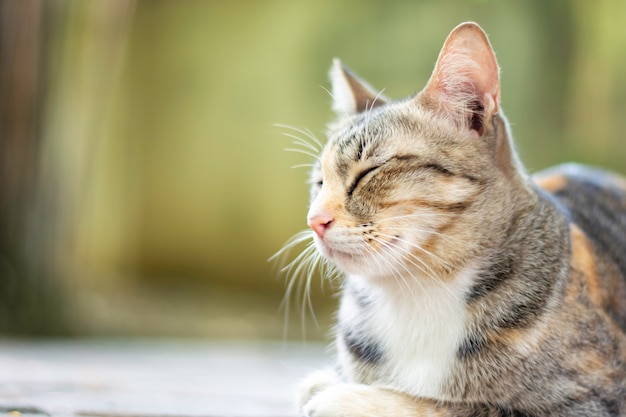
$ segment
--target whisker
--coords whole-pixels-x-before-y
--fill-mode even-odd
[[[301,320],[302,328],[306,327],[305,326],[306,310],[308,305],[313,321],[317,326],[317,320],[314,313],[310,296],[310,284],[314,270],[314,266],[317,261],[315,249],[313,246],[314,250],[305,258],[300,262],[298,262],[298,266],[292,275],[299,277],[298,292],[302,294],[300,303],[301,309]]]
[[[409,284],[406,278],[391,261],[388,260],[385,254],[381,254],[377,252],[372,248],[363,240],[372,256],[374,262],[378,259],[382,260],[391,270],[392,276],[402,282],[402,283],[407,289],[411,295],[411,296],[417,303],[417,297],[412,288]],[[399,264],[399,266],[403,268],[412,280],[414,283],[415,281],[422,291],[423,287],[419,279],[416,279],[406,266]]]
[[[416,257],[413,257],[415,261],[417,261],[422,265],[419,265],[414,262],[407,256],[411,253],[404,253],[400,252],[403,258],[412,265],[416,267],[428,277],[434,280],[438,279],[435,273],[429,265],[428,265],[422,260]],[[384,246],[392,247],[399,250],[403,249],[400,245],[390,242],[384,240],[374,236],[370,236],[375,240],[380,243]],[[395,237],[394,235],[390,237]]]
[[[432,230],[422,228],[414,227],[386,227],[383,229],[390,231],[401,231],[418,232],[437,236],[444,240],[448,242],[452,242],[449,236],[446,236],[445,234]]]
[[[414,255],[410,253],[403,253],[402,248],[398,245],[394,244],[390,244],[383,240],[375,237],[373,238],[387,246],[391,246],[396,249],[401,250],[400,254],[402,259],[414,266],[428,277],[430,278],[430,280],[444,290],[446,294],[450,297],[450,300],[456,300],[455,296],[452,291],[434,272],[431,268],[420,259]],[[409,274],[413,279],[413,281],[421,285],[421,280],[417,279],[409,272]],[[414,260],[420,262],[423,266],[423,267],[412,261]],[[408,269],[405,266],[404,268],[408,273]]]
[[[371,103],[366,103],[365,114],[365,139],[370,142],[371,138],[369,134],[369,127],[371,118],[371,114],[376,102],[381,96],[384,90],[381,90],[375,97]]]
[[[300,153],[311,157],[315,159],[319,158],[318,157],[318,155],[306,150],[295,148],[285,148],[284,150],[286,151]]]
[[[276,253],[269,258],[269,261],[274,261],[279,260],[286,254],[295,246],[305,241],[313,238],[313,231],[307,229],[301,231],[297,233],[289,239],[287,241]]]
[[[298,164],[291,166],[292,169],[303,168],[311,168],[315,166],[315,164],[310,163],[306,163],[304,164]]]
[[[277,127],[291,130],[299,133],[310,139],[317,145],[318,145],[318,149],[320,150],[324,147],[322,143],[309,128],[299,128],[294,126],[283,124],[274,124],[275,127]]]
[[[334,279],[340,272],[320,254],[313,239],[313,232],[309,230],[304,230],[291,237],[270,259],[281,264],[280,272],[286,275],[286,286],[285,293],[279,307],[284,310],[284,322],[283,337],[287,338],[287,328],[289,321],[289,314],[292,308],[292,298],[296,303],[295,307],[300,310],[301,329],[305,338],[307,311],[309,312],[312,322],[319,327],[319,323],[314,310],[312,298],[312,283],[318,270],[323,282],[327,279]],[[302,243],[307,245],[291,261],[287,262],[287,258],[291,250]]]
[[[388,246],[391,246],[401,251],[400,254],[404,260],[408,262],[417,268],[422,272],[447,293],[451,300],[456,300],[455,295],[446,283],[433,271],[431,267],[418,257],[407,251],[399,245],[388,242],[385,241],[376,237],[372,237],[376,240]],[[399,239],[410,245],[418,248],[424,251],[425,253],[435,257],[437,256],[413,244],[405,240]],[[396,236],[388,235],[380,233],[380,235],[398,239]],[[443,259],[442,261],[448,269],[452,269]],[[423,267],[423,268],[416,264],[413,260],[419,262]],[[428,270],[427,272],[424,268]]]
[[[316,144],[317,144],[320,150],[323,149],[324,146],[321,140],[317,138],[317,136],[308,128],[304,128],[299,131],[309,138]]]
[[[318,153],[322,150],[320,148],[305,140],[305,139],[293,134],[287,132],[283,132],[282,135],[294,139],[293,144],[302,146],[311,150]]]
[[[414,285],[409,285],[407,279],[410,278],[413,284],[417,284],[421,292],[422,291],[426,291],[421,279],[415,276],[405,265],[399,264],[406,273],[407,274],[401,274],[397,268],[388,260],[384,253],[376,253],[377,258],[383,260],[393,271],[394,278],[401,280],[403,284],[408,291],[415,302],[419,302],[414,291]],[[430,278],[430,282],[440,287],[449,298],[450,302],[459,303],[458,299],[448,285],[435,275],[430,273],[419,265],[415,264],[411,259],[420,260],[410,253],[407,254],[400,252],[401,258],[418,269],[422,273]],[[395,245],[386,245],[386,242],[381,239],[377,239],[381,243],[385,244],[381,250],[402,249]]]
[[[317,86],[319,87],[323,90],[333,99],[335,99],[335,98],[332,92],[323,86],[321,85]]]
[[[287,326],[289,321],[290,303],[294,290],[294,286],[297,290],[297,293],[303,293],[303,287],[306,283],[306,280],[303,284],[303,278],[304,276],[302,266],[310,263],[314,258],[316,253],[316,249],[313,242],[310,242],[304,250],[295,259],[282,269],[283,272],[287,274],[287,278],[288,284],[282,301],[280,307],[284,308],[285,326]],[[306,317],[304,307],[301,310],[301,318],[302,324],[301,329],[305,337],[306,327],[304,322]],[[305,298],[300,299],[296,297],[295,299],[303,306],[305,305]],[[286,327],[283,334],[286,338]]]
[[[369,107],[369,110],[370,114],[375,105],[377,101],[382,95],[385,89],[384,87],[381,91],[379,91],[373,100]]]
[[[434,258],[441,263],[448,269],[453,269],[451,265],[444,259],[413,242],[407,240],[395,235],[391,235],[380,232],[376,232],[380,235],[386,237],[395,239],[408,245],[411,247],[416,249],[429,256]]]

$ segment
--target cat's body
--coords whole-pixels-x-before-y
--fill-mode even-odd
[[[336,62],[332,73],[335,108],[341,116],[330,130],[328,142],[313,173],[314,186],[308,219],[320,252],[346,274],[336,330],[338,369],[312,375],[302,386],[299,403],[303,415],[311,417],[370,416],[626,416],[626,181],[619,176],[575,165],[566,165],[530,179],[517,159],[506,120],[499,107],[499,76],[494,54],[482,30],[474,24],[462,24],[449,35],[427,87],[415,97],[400,102],[387,102]]]

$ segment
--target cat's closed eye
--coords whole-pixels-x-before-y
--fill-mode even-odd
[[[349,189],[348,190],[348,196],[352,196],[353,192],[366,176],[381,167],[381,165],[376,165],[362,171],[356,176]]]

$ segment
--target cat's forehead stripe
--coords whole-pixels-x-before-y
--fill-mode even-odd
[[[339,135],[335,140],[338,152],[336,152],[338,161],[342,164],[348,164],[373,157],[380,149],[381,143],[389,133],[383,123],[388,123],[388,120],[375,120],[370,117],[352,126],[350,130]]]

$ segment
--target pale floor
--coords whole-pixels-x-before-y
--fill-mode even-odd
[[[154,417],[158,416],[239,417],[284,417],[296,415],[292,404],[295,384],[310,371],[328,365],[331,359],[324,346],[316,343],[272,342],[227,342],[94,340],[90,341],[28,341],[0,340],[0,416],[33,416]]]

